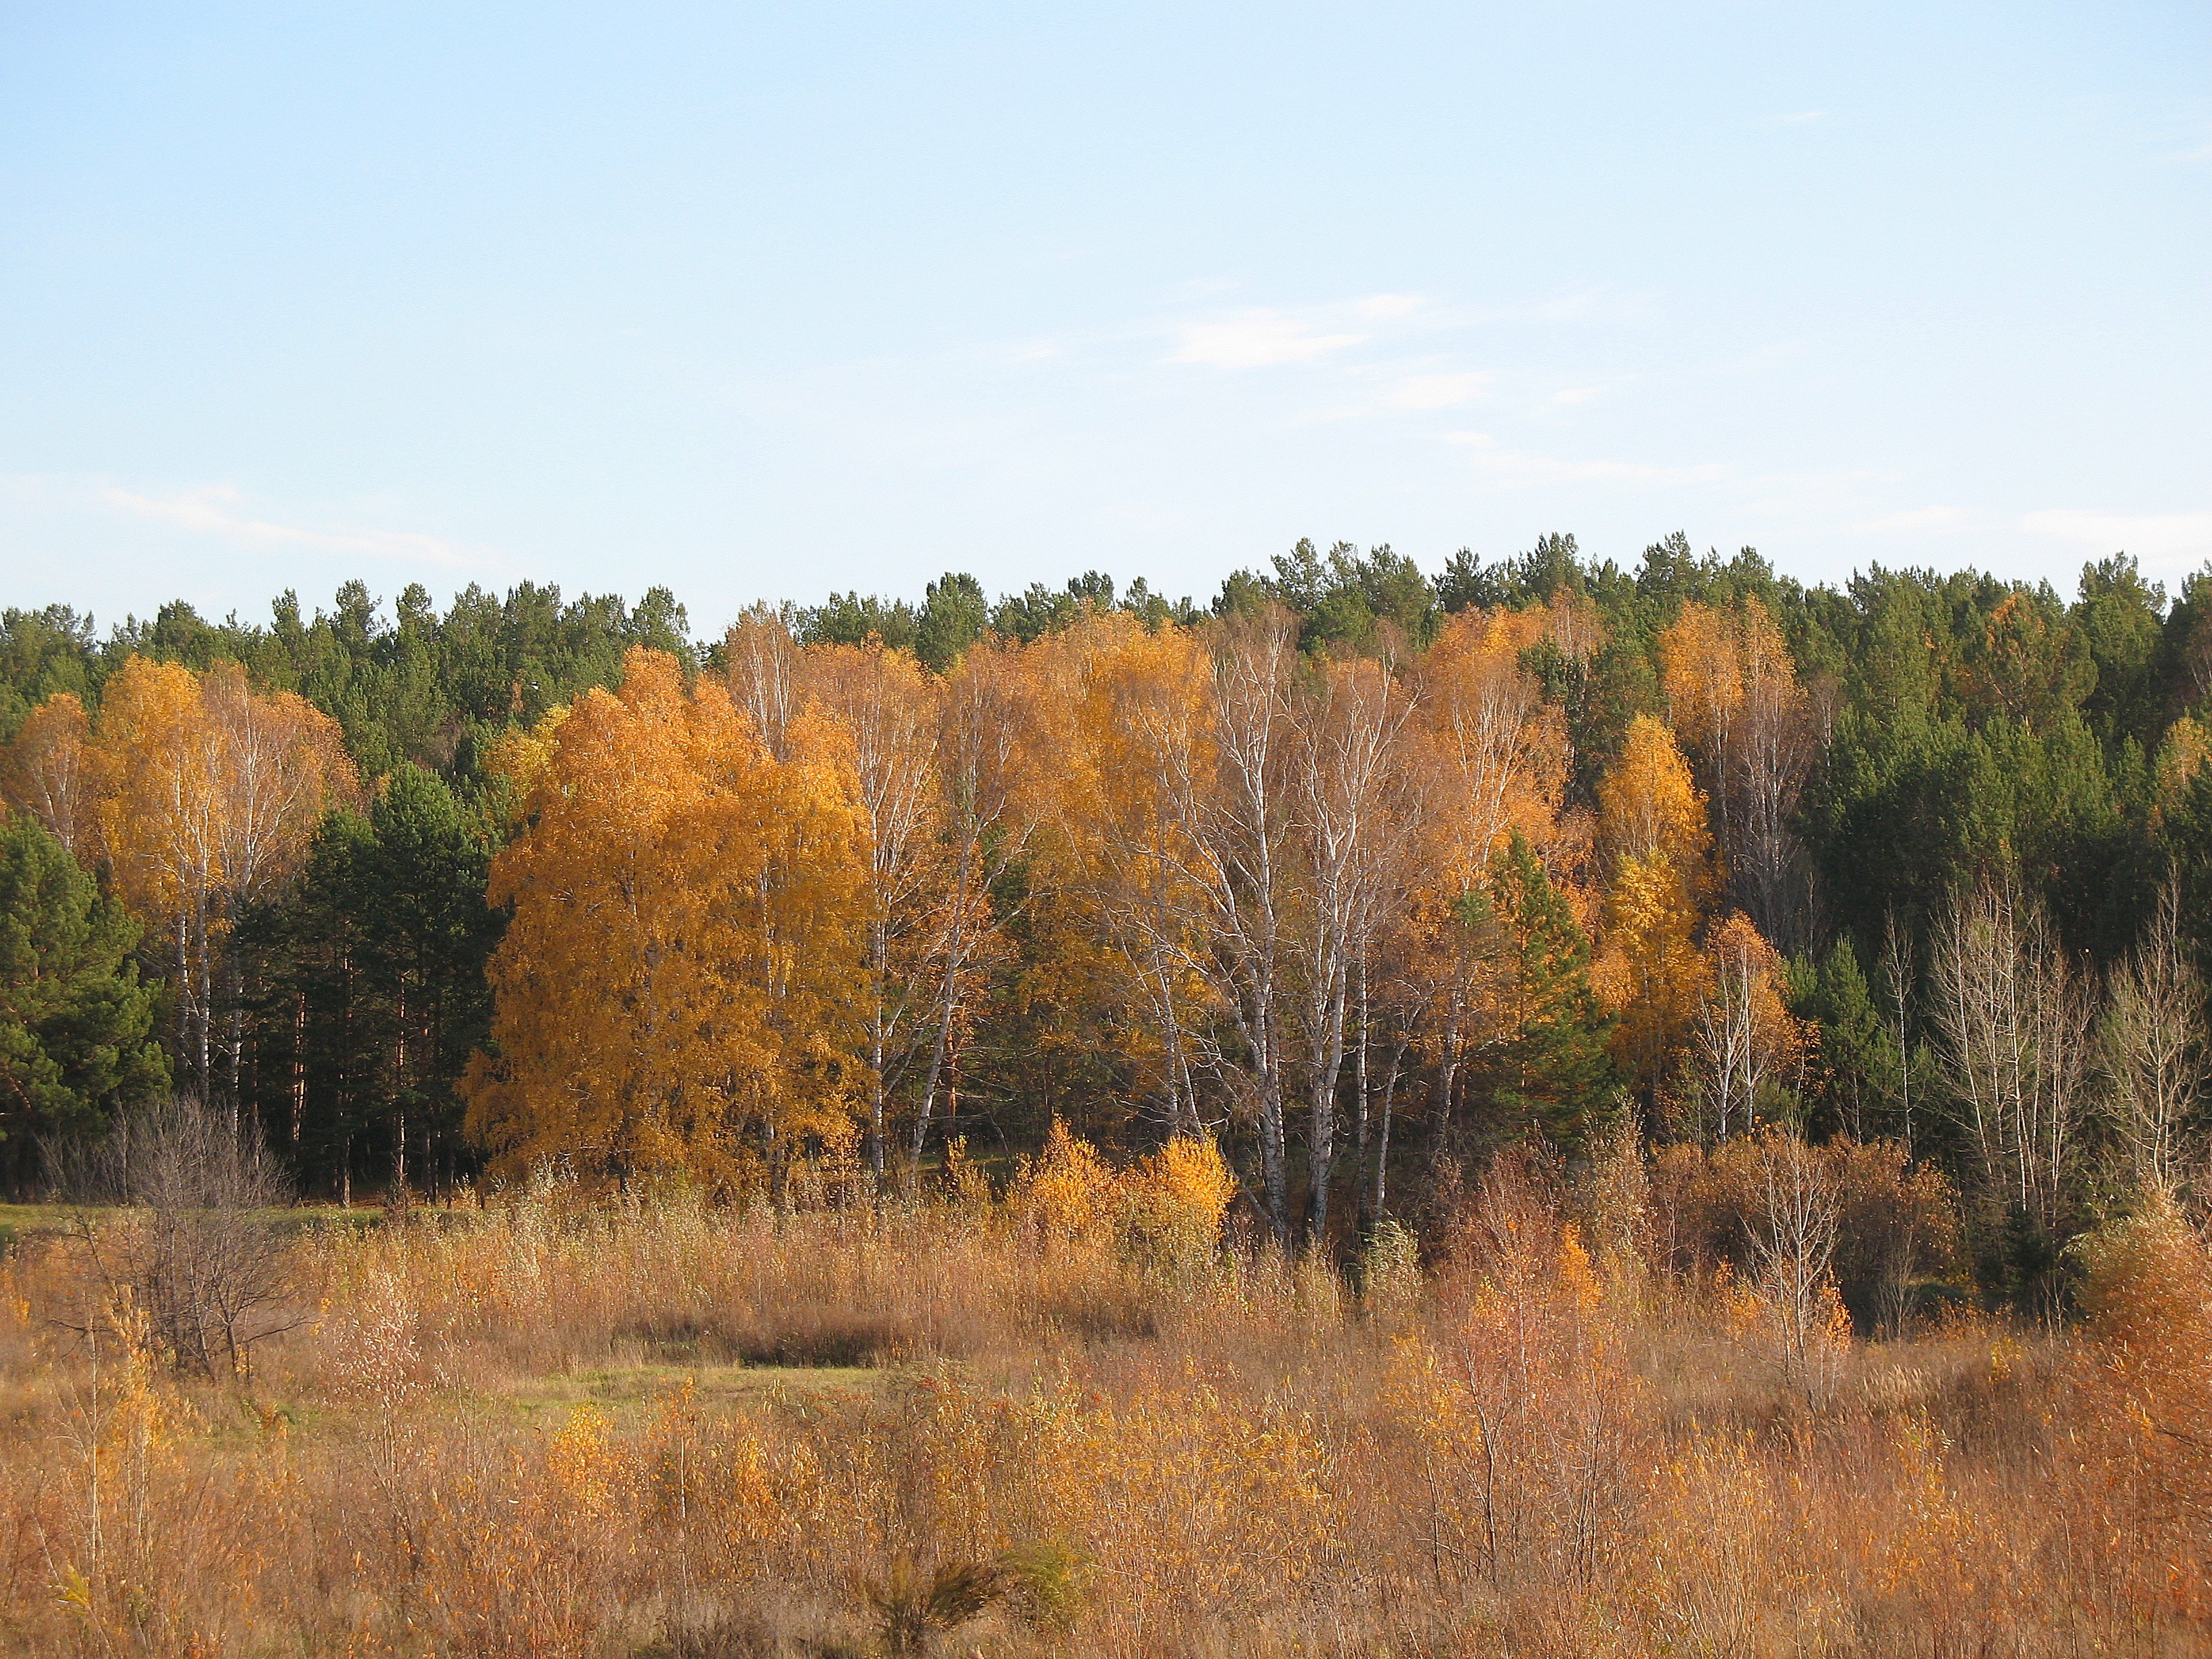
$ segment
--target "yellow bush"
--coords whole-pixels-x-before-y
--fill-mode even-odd
[[[1017,1179],[1014,1203],[1025,1219],[1050,1242],[1073,1242],[1088,1237],[1110,1216],[1115,1184],[1114,1176],[1091,1145],[1071,1134],[1064,1121],[1055,1120],[1043,1148],[1034,1159],[1024,1159]]]
[[[1180,1135],[1127,1171],[1118,1184],[1125,1247],[1137,1265],[1180,1280],[1199,1274],[1214,1261],[1219,1246],[1223,1220],[1237,1188],[1235,1177],[1212,1139]]]

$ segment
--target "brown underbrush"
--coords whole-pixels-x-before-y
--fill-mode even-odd
[[[2099,1241],[2085,1326],[2056,1336],[1955,1310],[1864,1337],[1832,1291],[1788,1306],[1787,1279],[1698,1252],[1653,1220],[1639,1172],[1567,1183],[1507,1159],[1425,1251],[1386,1227],[1351,1271],[1217,1246],[1227,1184],[1202,1148],[1173,1148],[1121,1175],[1061,1139],[998,1198],[971,1173],[900,1203],[721,1208],[679,1193],[598,1205],[549,1183],[469,1212],[294,1235],[289,1282],[309,1319],[256,1346],[252,1370],[212,1382],[176,1369],[129,1297],[91,1289],[66,1233],[26,1237],[0,1264],[0,1649],[31,1654],[694,1656],[865,1654],[2175,1655],[2207,1650],[2212,1271],[2186,1222],[2154,1206]]]

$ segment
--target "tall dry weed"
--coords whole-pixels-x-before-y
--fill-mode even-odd
[[[158,1363],[125,1306],[103,1324],[101,1351],[43,1318],[58,1261],[28,1249],[0,1264],[0,1650],[30,1653],[703,1656],[939,1650],[1016,1655],[1304,1653],[2176,1655],[2203,1646],[2203,1364],[2211,1329],[2203,1249],[2178,1217],[2148,1213],[2104,1238],[2090,1272],[2092,1322],[2063,1340],[1968,1318],[1897,1341],[1831,1329],[1831,1373],[1809,1398],[1778,1361],[1758,1273],[1673,1254],[1685,1207],[1665,1171],[1602,1158],[1578,1176],[1531,1158],[1498,1160],[1440,1238],[1376,1231],[1354,1286],[1322,1260],[1231,1249],[1220,1236],[1229,1179],[1196,1143],[1117,1170],[1068,1139],[994,1195],[970,1167],[898,1198],[804,1209],[713,1205],[672,1188],[605,1205],[550,1180],[466,1213],[296,1236],[298,1282],[323,1287],[315,1327],[273,1340],[253,1380],[181,1377]]]

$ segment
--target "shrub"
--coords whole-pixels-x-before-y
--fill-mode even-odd
[[[126,1301],[144,1313],[156,1340],[178,1369],[212,1375],[217,1368],[243,1373],[252,1345],[303,1321],[307,1315],[289,1299],[293,1257],[266,1212],[289,1202],[292,1190],[280,1169],[228,1119],[188,1098],[178,1098],[127,1116],[68,1170],[68,1178],[88,1206],[78,1210],[71,1231],[100,1305]],[[93,1203],[120,1206],[120,1214],[96,1215]]]
[[[1124,1251],[1138,1267],[1176,1283],[1189,1282],[1212,1267],[1220,1249],[1222,1224],[1237,1187],[1234,1176],[1212,1139],[1181,1135],[1137,1164],[1118,1181],[1116,1193]]]

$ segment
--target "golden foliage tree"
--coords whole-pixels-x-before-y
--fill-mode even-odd
[[[89,852],[97,837],[96,807],[97,775],[92,748],[90,723],[81,701],[71,693],[56,693],[32,710],[7,749],[0,784],[9,804],[31,814],[82,862],[90,863]]]
[[[1065,905],[1079,916],[1089,947],[1070,944],[1069,970],[1092,981],[1084,994],[1102,1008],[1127,1011],[1115,1026],[1136,1073],[1137,1091],[1177,1133],[1202,1133],[1196,1096],[1208,1015],[1215,1007],[1200,849],[1194,836],[1195,796],[1216,766],[1216,744],[1208,717],[1211,673],[1203,645],[1189,632],[1168,627],[1150,634],[1128,616],[1095,613],[1030,648],[1031,756],[1024,773],[1030,816],[1042,830],[1037,852],[1051,878],[1047,906]]]
[[[533,726],[509,726],[486,746],[482,764],[486,774],[505,787],[507,817],[519,826],[538,787],[550,771],[555,750],[555,737],[569,711],[565,704],[549,708]]]
[[[805,652],[799,670],[805,698],[839,732],[851,776],[866,869],[863,932],[865,982],[861,1012],[866,1066],[868,1163],[879,1187],[884,1180],[889,1099],[920,1048],[930,1007],[933,948],[947,873],[941,840],[942,803],[937,771],[940,688],[908,652],[892,649],[874,638],[862,646],[823,645]]]
[[[1699,757],[1732,885],[1765,932],[1796,924],[1792,908],[1799,854],[1789,824],[1812,757],[1811,708],[1778,628],[1764,605],[1748,598],[1731,611],[1689,602],[1658,641],[1662,679],[1677,735]]]
[[[1689,1024],[1688,1094],[1702,1138],[1722,1139],[1753,1128],[1760,1103],[1797,1063],[1808,1041],[1802,1023],[1789,1012],[1784,1001],[1784,967],[1780,957],[1741,912],[1732,913],[1714,931],[1705,954],[1705,990]]]
[[[764,603],[750,605],[727,633],[724,646],[729,690],[738,708],[748,715],[771,755],[781,760],[787,754],[787,731],[799,706],[799,648],[783,615]]]
[[[1256,1112],[1262,1188],[1271,1226],[1279,1246],[1290,1247],[1285,1122],[1285,1074],[1291,1043],[1288,961],[1300,897],[1290,844],[1294,822],[1288,779],[1297,740],[1291,702],[1298,663],[1296,620],[1285,609],[1274,606],[1217,623],[1208,641],[1211,672],[1205,708],[1212,766],[1178,779],[1173,795],[1184,837],[1194,854],[1193,870],[1210,947],[1202,959],[1215,994],[1232,1019]]]
[[[1564,712],[1545,700],[1540,685],[1521,664],[1524,653],[1545,637],[1553,620],[1547,611],[1466,611],[1452,617],[1419,664],[1426,755],[1439,772],[1449,810],[1438,822],[1454,878],[1470,887],[1481,880],[1492,854],[1517,829],[1534,846],[1547,846],[1553,838],[1566,779],[1567,744]]]
[[[1733,769],[1735,731],[1746,699],[1740,630],[1732,614],[1695,601],[1684,603],[1674,622],[1661,634],[1657,647],[1662,684],[1676,737],[1704,759],[1712,803],[1722,821],[1722,841],[1728,844],[1727,783]]]
[[[1003,957],[1004,933],[991,900],[991,884],[1027,846],[1028,821],[1019,810],[1018,780],[1035,757],[1024,754],[1028,681],[1019,647],[992,638],[967,649],[945,678],[939,702],[937,773],[945,872],[932,939],[937,989],[934,1026],[912,1133],[911,1155],[918,1162],[925,1150],[942,1087],[949,1117],[957,1112],[957,1060],[984,971]]]
[[[1464,611],[1451,618],[1418,666],[1420,701],[1415,757],[1419,787],[1425,799],[1417,879],[1409,896],[1407,941],[1415,956],[1414,977],[1425,987],[1431,1115],[1440,1121],[1449,1110],[1454,1084],[1467,1047],[1486,1037],[1504,970],[1497,940],[1466,926],[1465,898],[1486,890],[1492,856],[1516,831],[1539,850],[1557,846],[1569,750],[1565,718],[1522,664],[1524,653],[1564,624],[1570,634],[1561,650],[1586,648],[1586,620],[1564,602],[1549,610]]]
[[[1327,1239],[1337,1133],[1335,1108],[1345,1056],[1348,1001],[1391,912],[1401,908],[1409,866],[1406,854],[1419,817],[1403,757],[1414,702],[1385,662],[1368,659],[1323,663],[1303,682],[1293,704],[1297,733],[1292,784],[1297,847],[1306,896],[1301,927],[1308,1123],[1309,1185],[1305,1224],[1310,1243]]]
[[[803,714],[789,723],[789,758],[778,760],[720,686],[706,681],[688,691],[673,658],[634,647],[617,691],[587,693],[556,730],[550,764],[529,799],[530,828],[494,862],[490,900],[514,906],[514,919],[490,966],[496,1001],[491,1054],[477,1057],[465,1085],[471,1128],[509,1173],[559,1158],[603,1177],[678,1168],[724,1185],[761,1166],[775,1182],[798,1137],[849,1133],[855,1056],[851,1010],[862,1000],[867,867],[856,805],[835,738]]]
[[[181,1057],[203,1097],[213,1090],[215,1047],[220,1036],[228,1049],[234,1096],[241,1043],[240,988],[223,944],[242,909],[273,891],[297,871],[325,811],[356,798],[359,783],[336,722],[293,693],[256,694],[236,664],[220,663],[204,673],[132,656],[108,683],[93,737],[99,839],[120,896],[167,937],[179,998]],[[219,1001],[228,1005],[229,1030],[220,1030]]]
[[[1145,629],[1132,617],[1093,615],[1038,649],[1038,700],[1047,775],[1038,780],[1062,889],[1085,915],[1099,945],[1097,969],[1125,984],[1154,1047],[1142,1065],[1179,1132],[1198,1133],[1196,1073],[1210,1060],[1257,1121],[1262,1191],[1272,1231],[1286,1249],[1291,1237],[1285,1112],[1297,1046],[1300,954],[1312,917],[1311,867],[1299,842],[1300,673],[1295,618],[1277,606],[1194,630]]]
[[[1702,798],[1669,729],[1656,720],[1642,715],[1631,724],[1620,759],[1600,786],[1599,850],[1607,867],[1602,941],[1592,976],[1594,988],[1622,1019],[1616,1038],[1618,1054],[1646,1092],[1656,1089],[1679,1046],[1705,986],[1705,967],[1696,944],[1702,902],[1711,886],[1711,839]]]

